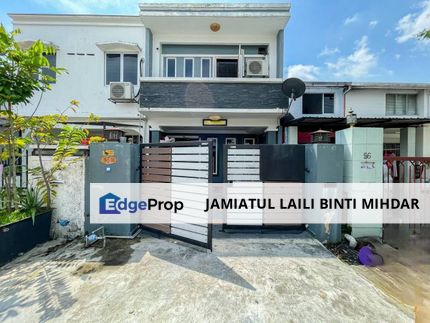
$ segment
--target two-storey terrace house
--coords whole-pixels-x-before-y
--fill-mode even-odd
[[[398,156],[430,156],[430,124],[430,84],[392,83],[362,83],[340,82],[308,82],[307,90],[303,97],[297,100],[290,111],[295,118],[284,123],[285,129],[285,142],[292,143],[307,143],[311,141],[310,133],[319,129],[335,131],[346,127],[346,117],[351,109],[357,116],[357,126],[366,127],[379,127],[384,128],[384,151],[394,153]]]

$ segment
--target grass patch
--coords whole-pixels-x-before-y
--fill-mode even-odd
[[[0,211],[0,226],[1,226],[17,222],[24,219],[31,217],[31,212],[27,212],[22,210],[17,210],[12,212],[8,212],[4,210]]]

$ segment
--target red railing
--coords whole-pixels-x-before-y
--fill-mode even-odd
[[[424,183],[429,181],[427,174],[427,170],[430,166],[430,157],[397,157],[385,156],[384,159],[383,182],[406,183]]]

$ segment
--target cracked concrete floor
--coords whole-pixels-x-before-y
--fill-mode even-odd
[[[0,269],[0,321],[29,322],[39,321],[72,322],[266,322],[413,322],[413,314],[396,304],[350,267],[334,257],[306,233],[298,234],[229,234],[214,239],[214,249],[212,253],[167,239],[158,239],[146,234],[134,240],[108,240],[105,249],[92,248],[84,249],[82,243],[75,241],[62,246],[53,241],[35,249]]]

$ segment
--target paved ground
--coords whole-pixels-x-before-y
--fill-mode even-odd
[[[336,259],[317,242],[304,233],[299,235],[266,234],[258,236],[232,234],[215,239],[213,254],[181,243],[157,239],[146,235],[137,240],[109,240],[105,249],[83,249],[81,242],[73,242],[62,247],[52,242],[30,252],[0,270],[0,321],[30,322],[34,321],[141,322],[145,321],[170,322],[369,322],[413,322],[413,314],[399,307],[350,267]]]
[[[386,226],[384,230],[384,236],[386,236],[388,241],[392,240],[394,248],[387,244],[375,244],[378,253],[382,255],[385,263],[384,266],[376,268],[368,268],[361,266],[354,268],[356,270],[384,292],[400,303],[412,309],[415,314],[416,323],[430,323],[430,226],[415,226],[420,228],[419,233],[415,234],[411,233],[409,229],[409,225],[403,226],[392,225],[391,228]]]

